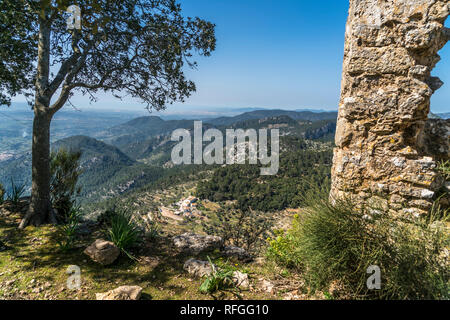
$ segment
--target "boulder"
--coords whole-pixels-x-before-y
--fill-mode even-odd
[[[236,286],[244,289],[248,289],[250,285],[249,283],[249,279],[248,274],[237,271],[236,270],[233,274],[232,278],[233,282]]]
[[[109,291],[105,293],[97,293],[96,296],[96,300],[139,300],[143,289],[141,287],[137,286],[122,286],[110,291]]]
[[[237,259],[237,260],[245,262],[249,262],[253,260],[253,257],[244,249],[239,247],[233,246],[225,246],[222,252],[224,256],[231,258]]]
[[[118,257],[120,253],[120,249],[111,242],[100,239],[98,239],[83,251],[84,253],[90,257],[94,261],[103,265],[108,265],[113,263]]]
[[[189,259],[185,263],[183,268],[190,274],[196,277],[202,277],[210,275],[213,271],[213,269],[210,263],[206,261],[197,260],[193,258]]]
[[[176,247],[184,251],[194,254],[198,254],[203,252],[212,251],[216,249],[220,249],[223,245],[223,238],[216,236],[209,236],[201,235],[190,233],[184,233],[184,234],[174,237],[174,243]]]

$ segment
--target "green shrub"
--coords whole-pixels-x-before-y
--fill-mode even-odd
[[[209,257],[208,258],[209,263],[212,267],[212,272],[204,281],[200,286],[199,291],[204,294],[211,294],[219,290],[228,288],[233,287],[233,280],[232,278],[233,274],[233,270],[226,270],[218,268],[214,265]]]
[[[62,251],[67,251],[73,248],[73,245],[76,239],[76,235],[82,215],[82,213],[79,208],[72,207],[66,217],[66,222],[58,227],[59,238],[57,242],[59,246]]]
[[[0,205],[3,204],[6,191],[5,190],[2,184],[0,182]]]
[[[144,225],[145,233],[145,238],[149,239],[147,240],[152,240],[156,239],[159,235],[161,230],[159,224],[155,221],[146,221],[144,222],[145,226]]]
[[[12,177],[11,180],[11,190],[8,195],[7,199],[14,205],[16,205],[19,203],[20,199],[23,195],[25,192],[25,184],[17,185],[15,183]]]
[[[297,248],[296,237],[293,236],[291,232],[284,232],[283,230],[275,231],[275,237],[267,239],[269,246],[267,250],[267,257],[271,260],[277,261],[277,263],[285,267],[292,268],[297,268],[301,266],[301,262],[299,258],[299,254],[296,252]],[[296,221],[297,217],[294,217],[294,221]]]
[[[446,180],[450,180],[450,160],[446,160],[448,161],[442,161],[438,163],[438,167],[437,168],[439,172],[443,175]]]
[[[211,224],[204,224],[203,228],[205,232],[211,235],[221,236],[226,244],[241,247],[250,252],[256,253],[260,251],[261,247],[265,244],[265,240],[268,236],[271,230],[272,222],[266,213],[250,210],[245,210],[235,209],[231,207],[226,207],[220,209],[211,220]]]
[[[109,212],[109,219],[108,226],[109,224],[108,234],[111,241],[126,254],[131,258],[133,257],[128,250],[137,246],[141,242],[142,238],[142,233],[141,229],[134,220],[131,214],[123,210],[115,210]]]
[[[100,213],[100,214],[97,218],[97,223],[102,227],[108,228],[111,226],[111,222],[112,218],[116,213],[117,210],[115,206],[112,206],[112,207]]]
[[[50,190],[52,205],[57,212],[57,219],[63,223],[67,223],[70,218],[71,211],[74,205],[76,196],[81,192],[81,188],[77,186],[78,179],[81,173],[79,166],[80,156],[81,158],[81,152],[70,152],[64,149],[60,149],[56,152],[52,152],[50,165],[51,173],[51,186]]]
[[[355,208],[350,201],[339,201],[334,204],[329,203],[327,193],[317,194],[310,193],[308,206],[294,221],[292,229],[271,243],[267,254],[280,264],[293,266],[302,269],[306,281],[311,289],[326,291],[337,281],[340,285],[342,293],[353,298],[412,299],[444,299],[449,297],[449,264],[441,255],[445,247],[449,245],[449,235],[442,220],[449,216],[438,209],[427,219],[418,219],[412,220],[393,217],[389,214],[373,208]],[[367,289],[366,281],[369,276],[366,272],[371,264],[381,267],[382,289],[373,291]],[[439,221],[435,217],[441,217]]]

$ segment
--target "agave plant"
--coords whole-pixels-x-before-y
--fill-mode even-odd
[[[18,204],[20,199],[23,195],[25,191],[25,184],[17,185],[15,183],[12,177],[11,180],[11,190],[9,194],[8,195],[8,200],[12,202],[12,204],[16,205]]]
[[[211,294],[219,290],[227,288],[233,285],[233,280],[232,278],[233,274],[233,270],[223,270],[216,267],[208,256],[208,260],[212,268],[212,272],[205,280],[200,287],[199,291],[204,294],[210,293]]]
[[[110,215],[109,228],[108,233],[110,240],[128,256],[131,258],[135,258],[130,254],[129,249],[137,246],[141,241],[142,237],[142,233],[139,227],[135,222],[130,214],[122,210],[117,210],[119,211],[114,211],[114,213]]]

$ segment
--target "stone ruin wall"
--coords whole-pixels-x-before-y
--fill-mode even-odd
[[[332,175],[331,199],[349,198],[359,203],[373,204],[396,213],[407,213],[418,215],[429,212],[436,192],[443,185],[443,179],[435,170],[437,161],[450,159],[450,120],[429,120],[430,96],[443,84],[438,77],[431,77],[431,72],[440,59],[438,52],[450,38],[450,29],[444,27],[444,23],[450,12],[450,0],[350,0],[349,18],[347,22],[342,84]]]

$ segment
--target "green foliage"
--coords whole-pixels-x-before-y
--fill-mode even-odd
[[[214,265],[208,256],[208,260],[212,268],[212,272],[204,281],[200,286],[199,291],[204,294],[211,294],[217,291],[228,288],[233,287],[233,280],[232,278],[233,274],[233,270],[225,270]]]
[[[81,157],[81,152],[71,152],[62,148],[55,152],[51,152],[51,160],[50,164],[51,174],[50,194],[53,208],[57,210],[57,219],[64,223],[69,223],[71,217],[76,196],[80,194],[81,188],[76,186],[82,170],[79,167],[79,161]]]
[[[330,185],[332,151],[302,150],[307,147],[297,140],[296,145],[300,150],[290,149],[280,154],[280,170],[276,176],[261,176],[259,167],[252,165],[232,165],[216,169],[211,179],[207,181],[199,181],[196,194],[200,198],[218,202],[230,200],[237,200],[236,207],[243,210],[251,209],[265,212],[282,210],[286,208],[297,208],[303,205],[304,201],[301,195],[313,187]]]
[[[7,199],[12,202],[13,205],[17,205],[18,204],[20,199],[23,195],[25,192],[25,184],[16,185],[13,178],[11,178],[11,188],[9,193]]]
[[[3,0],[0,3],[0,43],[5,44],[0,47],[0,59],[2,63],[0,70],[0,105],[11,105],[11,97],[24,92],[24,89],[28,89],[33,86],[35,72],[33,70],[37,55],[37,38],[33,36],[32,32],[35,26],[35,16],[31,13],[32,9],[36,10],[40,2],[31,1]]]
[[[2,184],[0,182],[0,205],[3,204],[6,191],[5,190]]]
[[[67,1],[30,1],[4,0],[0,3],[0,41],[9,45],[0,47],[0,56],[4,65],[0,69],[0,104],[9,103],[12,97],[18,94],[32,94],[35,88],[37,67],[36,63],[37,59],[37,40],[41,34],[50,29],[48,44],[44,51],[50,61],[66,61],[56,70],[54,80],[46,79],[50,88],[44,94],[51,98],[59,88],[64,88],[60,94],[61,100],[56,104],[61,107],[69,96],[66,90],[81,90],[84,94],[89,93],[93,99],[99,89],[113,92],[116,97],[128,95],[138,98],[150,108],[164,109],[167,104],[178,100],[182,101],[195,91],[195,84],[187,79],[184,72],[187,66],[194,68],[197,64],[192,57],[209,56],[215,49],[215,25],[199,18],[189,18],[182,15],[181,6],[175,1],[141,0],[105,1],[79,0],[75,2],[83,12],[82,25],[82,32],[67,32]],[[72,40],[74,45],[64,45]],[[144,45],[146,50],[140,50]]]
[[[272,222],[267,215],[261,212],[257,212],[250,210],[233,209],[232,207],[223,207],[214,216],[211,224],[204,224],[203,228],[205,232],[211,235],[219,235],[227,244],[241,247],[250,252],[258,252],[266,239],[272,227]]]
[[[442,161],[439,163],[438,164],[438,171],[443,175],[446,180],[450,180],[450,160],[446,160],[448,161]]]
[[[134,220],[132,215],[124,210],[115,209],[110,211],[109,210],[108,233],[109,239],[128,256],[133,259],[133,257],[128,250],[135,247],[140,243],[142,239],[142,232],[140,228]]]
[[[269,246],[266,253],[268,258],[275,261],[280,265],[290,268],[298,268],[301,264],[301,260],[298,253],[296,252],[297,248],[296,237],[290,232],[284,232],[283,230],[275,231],[275,237],[267,239]],[[298,218],[296,215],[294,218],[294,223]]]
[[[156,221],[146,221],[145,224],[145,238],[149,240],[154,240],[159,236],[161,231],[160,226]]]
[[[357,298],[410,299],[449,299],[449,264],[441,255],[445,247],[449,245],[449,236],[444,223],[449,213],[433,212],[429,219],[414,220],[395,218],[384,212],[372,215],[373,208],[355,208],[349,201],[338,201],[334,204],[329,203],[327,193],[317,193],[308,195],[308,207],[294,221],[292,229],[278,239],[271,241],[268,253],[273,259],[283,265],[293,266],[302,270],[308,285],[314,290],[327,290],[333,282],[338,281],[347,295]],[[368,291],[366,284],[367,278],[366,269],[372,265],[379,265],[382,273],[382,289],[375,291]],[[435,217],[444,217],[439,220]]]
[[[76,239],[76,236],[80,221],[81,221],[82,213],[78,207],[71,207],[69,211],[66,215],[64,223],[58,227],[59,240],[57,240],[58,245],[63,252],[65,252],[73,248],[73,245]]]

